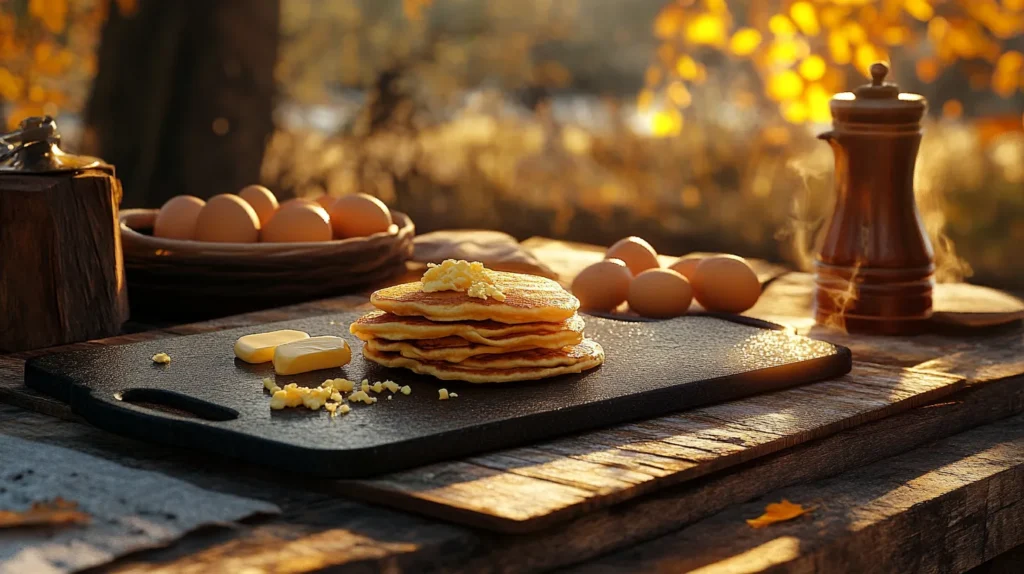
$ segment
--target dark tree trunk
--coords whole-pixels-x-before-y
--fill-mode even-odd
[[[188,194],[204,197],[229,192],[258,181],[264,146],[273,129],[274,71],[278,49],[280,0],[143,0],[135,14],[123,18],[113,9],[104,29],[98,57],[98,71],[86,112],[88,127],[84,144],[88,152],[116,165],[124,188],[124,207],[158,206],[173,195]]]

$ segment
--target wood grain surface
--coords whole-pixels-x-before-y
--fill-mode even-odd
[[[118,560],[101,571],[178,573],[253,568],[263,571],[315,572],[330,567],[332,571],[538,571],[585,562],[612,551],[648,547],[638,544],[794,483],[818,487],[822,480],[907,451],[912,454],[923,444],[1024,411],[1024,333],[1017,324],[1005,328],[935,332],[918,338],[848,339],[835,332],[816,333],[841,344],[850,343],[865,368],[893,371],[905,367],[916,376],[929,372],[966,377],[966,388],[921,408],[916,408],[844,429],[680,484],[660,488],[610,507],[594,509],[546,530],[518,535],[488,533],[347,500],[357,488],[352,482],[309,482],[259,469],[141,444],[72,422],[58,421],[19,409],[0,408],[0,429],[92,452],[127,464],[162,471],[208,488],[273,500],[285,513],[279,519],[191,535],[171,547]],[[582,500],[624,485],[657,482],[686,463],[662,451],[647,452],[645,441],[652,433],[706,439],[699,429],[648,424],[630,439],[644,445],[640,450],[605,444],[611,429],[584,456],[557,441],[486,459],[461,461],[460,472],[503,477],[494,481],[514,484],[555,484]],[[809,276],[793,273],[772,280],[758,306],[748,314],[808,329]],[[329,300],[209,323],[177,327],[147,336],[197,332],[343,310],[366,299]],[[956,524],[958,514],[942,515],[942,506],[923,500],[873,525],[872,540],[882,540],[891,532],[895,540],[903,540],[909,557],[919,550],[898,526],[910,519],[945,532],[931,524]],[[52,401],[27,394],[20,388],[20,362],[16,357],[0,357],[0,398],[53,409]],[[1011,489],[986,490],[986,505],[994,510],[1007,500],[1001,521],[1020,517]],[[954,484],[937,499],[975,500],[980,491],[973,486],[985,476],[973,475],[969,482]],[[957,567],[971,563],[977,545],[951,545],[944,559]],[[708,450],[706,442],[646,440],[676,453]],[[859,536],[858,531],[833,529],[820,543],[839,548]],[[773,428],[757,425],[752,436],[771,444]],[[777,571],[801,571],[806,561],[789,561]],[[871,408],[877,401],[870,392],[852,402]],[[1014,543],[1012,535],[992,544],[992,553]],[[524,488],[518,500],[528,502],[535,491]],[[1007,531],[995,526],[988,532],[997,537]],[[529,465],[529,473],[511,472]],[[883,544],[886,553],[898,545]],[[660,559],[655,548],[645,552]]]
[[[675,484],[687,481],[814,439],[934,401],[963,387],[963,378],[855,362],[854,372],[839,379],[808,385],[537,444],[399,472],[372,479],[354,481],[348,493],[374,502],[505,532],[535,530]]]
[[[569,571],[595,573],[630,572],[699,572],[703,574],[777,572],[900,572],[961,573],[1024,543],[1024,415],[1000,422],[984,426],[907,453],[815,483],[774,491],[753,502],[738,505],[679,532]],[[760,529],[749,528],[744,519],[760,515],[765,503],[784,499],[815,508],[809,515]]]

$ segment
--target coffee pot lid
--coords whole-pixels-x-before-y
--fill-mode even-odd
[[[845,92],[834,95],[830,103],[833,117],[836,121],[858,123],[902,124],[919,122],[927,108],[927,100],[919,94],[901,92],[898,85],[884,81],[890,72],[890,66],[883,62],[875,62],[870,68],[872,79],[871,83],[860,86],[852,92]]]
[[[98,169],[113,174],[113,167],[99,159],[94,157],[69,154],[59,148],[61,137],[54,119],[49,116],[27,118],[20,123],[18,128],[10,133],[0,134],[0,174],[9,173],[49,173],[72,172],[87,169]]]

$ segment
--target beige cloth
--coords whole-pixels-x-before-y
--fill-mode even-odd
[[[440,263],[447,259],[460,259],[483,262],[487,268],[501,271],[532,274],[558,280],[558,276],[552,269],[539,260],[510,235],[496,231],[478,230],[448,230],[429,233],[415,237],[413,262],[424,266],[428,263]]]

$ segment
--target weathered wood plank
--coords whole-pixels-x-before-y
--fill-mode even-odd
[[[461,521],[476,526],[510,532],[536,530],[663,488],[715,472],[792,446],[927,403],[963,388],[962,378],[866,364],[856,364],[852,373],[840,379],[758,396],[650,420],[590,432],[555,441],[555,451],[547,450],[545,444],[507,450],[454,462],[446,462],[366,480],[352,481],[350,493],[367,501]]]
[[[250,565],[269,571],[307,572],[331,566],[340,572],[375,570],[425,571],[428,566],[449,571],[514,572],[547,569],[579,562],[659,536],[737,503],[746,501],[772,490],[842,472],[918,446],[924,442],[1024,410],[1024,377],[970,387],[942,403],[901,413],[783,451],[703,479],[659,491],[612,508],[601,509],[547,531],[522,535],[492,535],[343,500],[352,487],[346,483],[314,481],[166,447],[138,448],[141,443],[85,426],[49,419],[31,412],[0,408],[0,421],[6,433],[53,442],[116,460],[126,465],[165,472],[206,488],[275,501],[284,511],[282,518],[247,528],[193,535],[169,548],[121,560],[110,568],[122,571],[152,571],[170,574],[233,570]],[[324,532],[359,540],[351,553],[342,551],[315,534]],[[673,464],[673,460],[643,456],[648,471]],[[564,442],[548,443],[557,449]]]
[[[738,506],[668,536],[569,571],[604,572],[677,572],[698,571],[702,573],[848,571],[961,573],[1024,543],[1024,416],[1015,416],[825,480],[776,491],[755,502]],[[765,502],[785,499],[816,507],[811,515],[762,529],[751,529],[743,520],[760,514]]]

